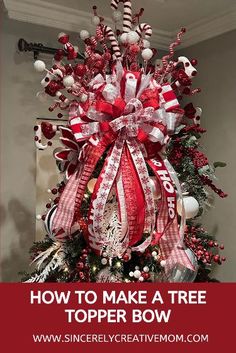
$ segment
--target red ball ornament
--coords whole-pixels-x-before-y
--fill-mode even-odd
[[[130,50],[131,54],[136,55],[140,52],[140,46],[139,45],[135,43],[135,44],[130,45]]]
[[[53,195],[57,194],[57,190],[58,189],[54,188],[51,190],[52,194],[55,194]]]
[[[84,274],[81,270],[81,272],[79,272],[79,275],[80,279],[84,280],[85,278]]]
[[[94,66],[95,69],[99,70],[103,69],[103,68],[105,64],[103,60],[101,59],[99,59],[95,61]]]
[[[214,243],[211,239],[208,243],[209,246],[212,247],[214,246]]]
[[[53,80],[46,86],[45,90],[45,94],[46,93],[51,96],[55,96],[57,92],[58,91],[62,89],[64,88],[62,87],[64,87],[62,83],[54,80]]]
[[[48,139],[52,139],[55,136],[56,132],[53,128],[53,125],[50,123],[46,122],[42,122],[41,125],[42,132],[44,136]]]
[[[126,253],[123,257],[124,262],[128,262],[130,258],[131,257],[127,254]]]
[[[77,64],[74,68],[74,71],[75,75],[80,76],[82,76],[86,73],[87,69],[85,65],[81,64]]]
[[[60,199],[61,198],[57,197],[54,199],[54,204],[58,204]]]
[[[142,275],[142,277],[146,280],[150,278],[150,274],[149,273],[143,272]]]
[[[69,40],[69,35],[64,33],[60,33],[58,36],[58,42],[60,42],[62,44],[66,44]]]
[[[64,186],[61,186],[58,188],[58,192],[61,193],[63,192],[64,188]]]
[[[54,56],[54,60],[57,61],[63,60],[61,59],[64,57],[65,53],[63,49],[58,49],[55,54]]]
[[[104,53],[103,57],[105,61],[110,61],[111,60],[111,56],[110,51],[109,53],[108,51]]]
[[[194,67],[197,66],[198,62],[197,59],[193,59],[190,61],[191,63]]]
[[[84,269],[84,263],[82,262],[78,262],[76,266],[77,268],[77,269],[81,270]]]
[[[220,259],[220,256],[218,254],[213,257],[214,262],[218,263]]]

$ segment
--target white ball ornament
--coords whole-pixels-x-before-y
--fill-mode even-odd
[[[102,258],[101,263],[103,264],[101,265],[106,265],[108,261],[107,260],[106,258]]]
[[[144,272],[148,273],[149,271],[149,267],[147,266],[146,265],[143,269]]]
[[[88,97],[86,94],[82,94],[80,97],[80,101],[83,103],[87,101]]]
[[[146,61],[150,60],[152,58],[153,54],[152,50],[149,48],[147,48],[143,50],[141,54],[143,59]]]
[[[92,19],[92,24],[94,24],[96,26],[100,24],[100,18],[97,16],[93,16]]]
[[[45,71],[46,67],[45,63],[41,60],[36,60],[34,63],[34,68],[37,72],[41,72]]]
[[[165,267],[166,265],[166,261],[165,260],[161,260],[160,265],[162,266],[160,267]]]
[[[86,30],[81,30],[80,33],[80,38],[83,40],[85,40],[89,38],[90,36],[89,32]]]
[[[143,282],[144,281],[144,277],[140,276],[139,279],[140,282]]]
[[[138,42],[140,38],[137,32],[133,31],[131,31],[127,33],[127,41],[129,44],[133,44]]]
[[[133,277],[134,276],[134,272],[130,271],[129,274],[130,277]]]
[[[75,82],[73,76],[69,75],[65,76],[63,79],[63,83],[65,87],[71,87]]]
[[[197,200],[195,198],[191,196],[188,196],[183,198],[183,207],[184,205],[186,219],[194,218],[198,213],[199,211],[199,204]],[[182,203],[180,198],[177,202],[177,211],[180,216],[182,216]]]
[[[143,39],[143,47],[146,48],[150,48],[150,44],[151,45],[149,41],[145,39]]]
[[[153,257],[157,256],[157,252],[155,251],[153,251],[152,254]]]
[[[134,276],[137,280],[138,279],[141,277],[141,272],[139,270],[135,270],[134,272]]]
[[[39,214],[37,215],[36,216],[36,220],[41,220],[42,218],[43,217]]]
[[[122,33],[119,38],[120,42],[123,44],[127,43],[127,33]]]
[[[122,17],[122,13],[118,10],[114,10],[112,14],[112,15],[114,22],[119,22],[120,21]]]

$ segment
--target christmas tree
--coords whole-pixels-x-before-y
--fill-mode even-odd
[[[200,92],[200,88],[192,88],[192,81],[196,73],[197,60],[181,56],[174,59],[174,48],[180,44],[185,28],[180,30],[175,41],[170,45],[168,54],[156,61],[157,50],[151,47],[150,38],[152,34],[151,26],[140,21],[144,10],[142,9],[133,15],[131,1],[111,0],[114,29],[106,25],[94,5],[92,21],[95,27],[94,36],[84,29],[79,33],[84,45],[84,51],[72,45],[67,34],[59,33],[58,40],[62,46],[55,54],[52,68],[47,69],[43,61],[38,60],[33,64],[38,72],[47,72],[41,83],[44,89],[38,96],[49,95],[53,101],[48,111],[61,110],[57,118],[68,117],[67,125],[55,125],[45,122],[35,127],[35,143],[40,150],[48,147],[41,141],[42,135],[50,141],[58,131],[63,148],[54,150],[54,156],[60,173],[64,173],[64,180],[51,190],[54,200],[47,204],[47,212],[39,218],[43,221],[47,233],[43,241],[34,243],[30,251],[34,268],[31,274],[24,274],[23,282],[178,282],[211,281],[209,274],[214,264],[221,264],[226,259],[218,253],[224,248],[199,223],[200,215],[210,206],[211,190],[223,198],[227,195],[213,184],[215,169],[225,164],[218,162],[211,166],[201,150],[199,139],[205,131],[200,125],[201,108],[195,106],[189,101],[193,95]],[[123,17],[118,8],[120,1],[124,7]],[[117,29],[122,19],[124,28]]]

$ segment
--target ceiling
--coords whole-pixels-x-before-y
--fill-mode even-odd
[[[184,42],[182,46],[186,47],[216,36],[231,30],[236,29],[236,0],[145,0],[132,0],[133,9],[138,11],[142,7],[146,8],[142,17],[142,22],[148,22],[153,28],[152,44],[162,49],[167,49],[170,42],[174,37],[175,33],[182,27],[187,27],[187,31]],[[73,31],[77,32],[84,28],[94,31],[94,28],[91,23],[92,6],[97,5],[99,15],[103,16],[108,24],[112,25],[111,18],[110,0],[24,0],[3,0],[10,18],[19,20],[58,28],[62,30]],[[122,10],[122,3],[119,8]]]

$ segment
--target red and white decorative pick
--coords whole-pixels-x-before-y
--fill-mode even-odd
[[[58,40],[62,45],[63,43],[63,48],[67,55],[67,59],[70,60],[72,60],[76,58],[77,57],[77,53],[74,48],[74,47],[69,41],[69,35],[64,33],[65,32],[60,32],[58,36]]]
[[[57,130],[57,125],[53,125],[47,122],[42,122],[41,124],[34,126],[35,137],[34,138],[35,144],[37,149],[43,150],[47,148],[47,147],[51,145],[51,143],[49,140],[46,144],[42,142],[42,137],[45,136],[48,140],[52,139],[55,135]]]
[[[179,58],[178,56],[178,60],[177,63],[182,63],[184,67],[184,70],[188,77],[191,78],[197,75],[197,71],[194,66],[193,66],[188,58],[184,56],[180,56]]]
[[[200,125],[200,122],[202,113],[202,109],[199,107],[194,108],[196,109],[196,113],[195,113],[193,121],[194,121],[195,125]]]

